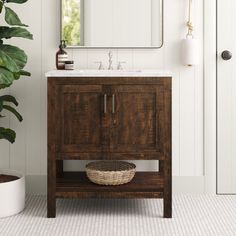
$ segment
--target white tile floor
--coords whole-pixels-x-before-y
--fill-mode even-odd
[[[64,236],[170,236],[195,236],[236,236],[236,196],[220,196],[198,195],[175,195],[173,198],[173,219],[162,219],[162,200],[99,200],[95,199],[81,200],[73,200],[67,199],[58,201],[57,206],[57,219],[46,219],[46,196],[28,196],[25,211],[18,215],[0,220],[0,235],[3,236]]]

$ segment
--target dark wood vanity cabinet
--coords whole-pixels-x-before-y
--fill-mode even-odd
[[[59,106],[59,117],[58,115],[59,123],[57,128],[58,136],[58,144],[59,152],[64,153],[76,153],[101,152],[103,147],[105,138],[102,136],[104,128],[103,122],[102,111],[102,102],[101,104],[103,89],[102,85],[60,85],[59,90],[58,97],[56,98],[56,102],[60,102],[55,106]]]
[[[81,77],[49,77],[48,82],[48,217],[56,217],[56,198],[75,197],[85,198],[89,197],[112,198],[164,198],[164,217],[171,217],[172,213],[171,206],[171,197],[172,193],[171,178],[171,77],[131,77],[97,78]],[[91,183],[86,177],[85,172],[63,172],[63,160],[103,160],[159,160],[159,170],[155,172],[137,172],[134,178],[130,183],[119,186],[101,186]]]

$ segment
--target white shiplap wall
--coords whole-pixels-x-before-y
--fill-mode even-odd
[[[8,125],[17,131],[17,139],[15,145],[10,145],[5,141],[0,141],[0,167],[16,169],[22,171],[28,175],[45,175],[47,170],[46,155],[46,143],[47,133],[46,126],[47,118],[46,114],[47,110],[46,105],[46,80],[43,74],[49,70],[54,69],[55,57],[59,40],[59,27],[60,23],[59,14],[59,0],[31,0],[25,4],[14,7],[24,22],[30,25],[30,29],[34,36],[34,41],[14,40],[25,49],[29,56],[29,62],[26,68],[33,73],[31,78],[23,78],[15,83],[10,89],[10,93],[16,96],[20,103],[19,108],[24,117],[23,123],[18,123],[14,117],[7,118],[3,121],[4,125]],[[186,33],[185,24],[187,16],[187,0],[164,0],[165,4],[165,35],[164,46],[160,49],[156,50],[148,49],[118,49],[113,50],[115,61],[127,61],[125,67],[131,69],[169,69],[173,71],[173,175],[178,176],[202,176],[204,172],[203,157],[203,59],[198,67],[185,67],[181,65],[180,58],[180,44]],[[107,63],[107,54],[108,50],[80,49],[82,50],[68,50],[70,57],[75,61],[77,69],[96,68],[94,61],[101,60]],[[201,47],[201,58],[203,58],[203,0],[195,1],[195,36],[199,39]],[[152,163],[148,162],[139,162],[137,166],[141,169],[152,169]]]

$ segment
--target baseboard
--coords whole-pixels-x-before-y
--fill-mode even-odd
[[[205,180],[204,176],[174,176],[173,179],[173,193],[178,193],[178,194],[182,193],[187,194],[200,194],[204,193],[204,189]]]
[[[26,193],[36,195],[46,195],[47,191],[47,176],[45,175],[27,175],[26,178]]]
[[[173,193],[190,194],[199,194],[204,193],[204,176],[175,176],[173,178]],[[29,175],[27,176],[26,177],[26,190],[28,194],[41,195],[46,195],[47,189],[47,176],[45,175]]]

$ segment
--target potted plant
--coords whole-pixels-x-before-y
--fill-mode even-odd
[[[27,56],[23,50],[18,47],[8,44],[6,44],[7,39],[17,37],[29,39],[33,39],[32,34],[26,29],[27,25],[23,24],[16,13],[9,7],[11,3],[21,4],[27,2],[27,0],[0,0],[0,14],[4,14],[6,24],[4,26],[0,26],[0,91],[5,88],[9,87],[14,81],[19,79],[22,75],[26,76],[30,76],[29,72],[23,70],[27,62]],[[0,170],[0,217],[4,217],[16,214],[24,209],[25,201],[25,179],[23,174],[10,170]],[[0,119],[4,119],[8,112],[12,113],[21,123],[22,117],[13,106],[18,106],[18,103],[14,97],[10,95],[0,95]],[[9,128],[2,127],[0,122],[0,141],[4,139],[11,143],[15,143],[16,132]]]

